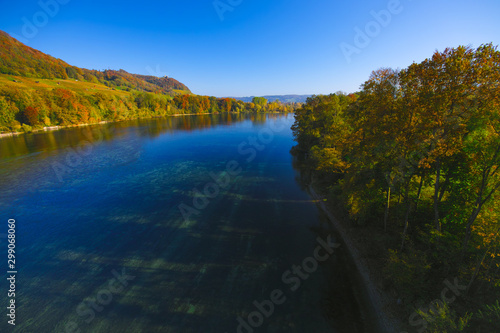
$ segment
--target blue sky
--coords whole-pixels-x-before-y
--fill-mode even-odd
[[[216,2],[222,10],[216,11],[214,0],[152,1],[93,1],[73,0],[7,1],[3,0],[0,16],[0,28],[28,45],[76,66],[92,69],[124,69],[132,73],[174,77],[187,85],[194,93],[221,97],[284,94],[326,94],[338,91],[353,92],[368,78],[372,70],[382,67],[405,68],[413,62],[419,62],[430,56],[436,50],[463,45],[479,46],[484,43],[500,44],[500,1],[496,0],[401,0],[343,1],[321,0],[302,1],[294,0],[221,0]],[[373,12],[380,14],[379,21],[373,16]]]

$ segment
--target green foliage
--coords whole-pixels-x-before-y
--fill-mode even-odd
[[[78,74],[75,68],[71,67],[66,67],[66,72],[68,77],[71,78],[76,79],[78,78]]]
[[[224,112],[269,112],[273,111],[284,112],[293,112],[296,106],[292,104],[271,103],[266,105],[264,108],[260,105],[256,105],[253,103],[247,103],[231,98],[220,98],[204,96],[183,94],[184,95],[178,95],[173,98],[173,104],[178,109],[189,111],[189,113],[204,113],[211,112],[209,113]]]
[[[431,267],[428,262],[425,253],[411,248],[406,253],[402,253],[395,250],[389,250],[389,257],[384,272],[394,285],[394,288],[399,292],[401,296],[409,302],[421,297],[426,293],[427,288],[426,284],[427,276]]]
[[[459,316],[454,310],[450,309],[449,305],[445,303],[440,303],[435,305],[434,309],[429,310],[429,312],[425,312],[418,310],[417,312],[427,321],[428,325],[426,331],[430,333],[450,333],[467,332],[467,327],[469,326],[472,315],[470,314],[466,314],[463,316]]]
[[[37,83],[31,79],[25,79],[21,82],[13,82],[0,75],[0,131],[13,131],[21,129],[21,124],[29,125],[24,130],[35,130],[45,126],[67,125],[105,121],[111,121],[145,117],[152,117],[176,114],[192,114],[226,112],[250,112],[255,111],[250,107],[250,103],[246,103],[232,99],[184,94],[173,97],[160,93],[139,92],[135,90],[128,92],[119,91],[87,83],[64,81],[41,80]],[[276,110],[283,112],[290,111],[289,106],[280,104]]]
[[[23,132],[28,133],[32,132],[33,128],[30,126],[26,124],[22,124],[22,127],[21,128]]]
[[[0,96],[0,130],[6,130],[8,129],[8,125],[13,123],[15,120],[15,116],[18,110],[13,108],[11,104],[7,100],[4,96]]]
[[[256,105],[261,105],[259,106],[264,107],[267,103],[268,102],[266,98],[262,97],[255,97],[252,99],[252,103],[254,103]]]
[[[474,320],[478,321],[477,326],[484,327],[488,327],[492,329],[491,333],[492,332],[500,332],[500,304],[497,299],[496,303],[489,305],[484,305],[482,309],[477,312],[474,316]]]
[[[340,94],[310,97],[304,106],[297,110],[292,130],[297,144],[291,151],[301,158],[301,163],[318,177],[332,180],[340,192],[336,199],[342,199],[351,218],[361,224],[371,224],[379,227],[395,239],[390,246],[400,251],[389,250],[386,271],[398,293],[408,299],[429,288],[437,278],[448,278],[451,273],[485,288],[493,288],[497,280],[500,251],[498,244],[500,229],[500,155],[500,52],[490,43],[476,49],[461,47],[437,52],[430,58],[401,70],[382,68],[373,72],[357,95],[347,96]],[[447,309],[443,309],[434,332],[461,331],[466,325],[468,317],[456,318]]]

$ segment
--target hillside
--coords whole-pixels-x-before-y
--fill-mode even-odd
[[[270,102],[272,102],[278,100],[282,102],[283,103],[305,103],[308,97],[311,97],[311,95],[270,95],[266,96],[260,96],[265,98]],[[248,97],[233,97],[237,100],[240,100],[244,102],[252,102],[252,101],[255,96],[252,96]]]
[[[85,69],[70,65],[62,60],[53,57],[23,44],[4,32],[0,30],[0,73],[5,74],[30,78],[49,79],[61,79],[65,80],[70,79],[95,83],[100,83],[110,87],[125,90],[134,90],[167,94],[174,95],[178,94],[191,93],[188,87],[173,78],[148,76],[129,73],[123,70],[106,70],[102,71]]]

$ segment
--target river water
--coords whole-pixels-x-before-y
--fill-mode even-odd
[[[0,245],[5,257],[2,267],[0,331],[31,332],[369,332],[371,326],[358,303],[361,298],[347,260],[343,259],[341,242],[337,242],[329,224],[310,197],[302,188],[289,151],[294,144],[290,128],[294,115],[244,115],[224,114],[176,117],[121,122],[24,135],[0,140]],[[16,326],[7,325],[7,255],[7,219],[16,220],[16,281],[15,286]]]

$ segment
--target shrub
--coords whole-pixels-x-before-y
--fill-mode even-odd
[[[500,332],[500,304],[498,300],[494,304],[490,305],[485,305],[482,310],[479,310],[474,316],[474,320],[477,322],[477,326],[480,326],[486,332]]]
[[[29,133],[32,132],[32,127],[26,124],[22,124],[22,129],[25,133]]]
[[[30,106],[27,106],[23,112],[23,117],[22,119],[24,123],[28,125],[33,126],[37,125],[39,122],[38,115],[39,117],[39,112],[38,108]]]
[[[458,316],[456,312],[450,308],[446,303],[441,304],[437,304],[434,310],[430,310],[429,312],[418,311],[419,314],[426,320],[428,324],[427,328],[427,332],[432,333],[451,333],[466,332],[466,328],[469,326],[469,322],[472,317],[472,314],[466,314],[462,317]]]
[[[409,246],[406,248],[408,249],[407,253],[401,253],[395,250],[389,250],[389,257],[388,262],[384,270],[388,277],[393,283],[395,288],[400,295],[408,301],[412,301],[418,295],[422,296],[422,293],[426,293],[426,279],[430,266],[427,261],[425,253],[416,250]]]

